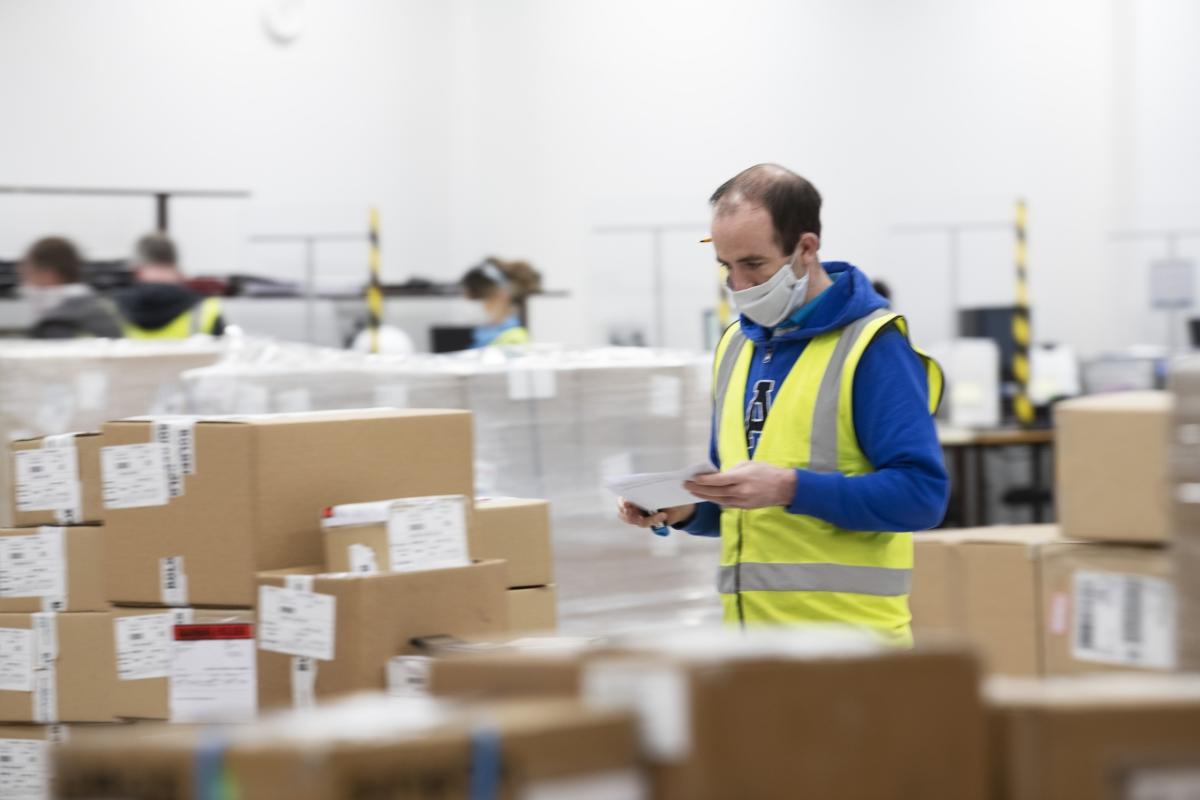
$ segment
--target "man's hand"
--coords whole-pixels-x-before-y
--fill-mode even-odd
[[[618,500],[618,516],[623,522],[638,527],[647,528],[665,525],[673,525],[685,521],[695,513],[695,505],[693,504],[668,508],[652,514],[646,515],[640,507],[622,498]]]
[[[790,505],[794,497],[796,486],[796,476],[794,470],[761,462],[744,462],[724,472],[698,476],[684,485],[687,490],[698,497],[729,508],[750,509]]]

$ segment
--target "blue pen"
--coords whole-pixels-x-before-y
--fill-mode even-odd
[[[665,537],[670,535],[670,528],[665,525],[655,525],[650,527],[653,533],[661,537]],[[645,517],[651,516],[650,512],[640,509]]]

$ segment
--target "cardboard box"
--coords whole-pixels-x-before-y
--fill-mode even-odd
[[[327,510],[322,525],[326,572],[355,572],[402,571],[467,566],[472,560],[468,539],[469,499],[462,495],[405,498],[335,506]]]
[[[179,711],[173,715],[173,699],[171,671],[172,649],[175,643],[174,628],[176,624],[191,625],[215,625],[227,623],[254,623],[254,612],[249,609],[156,609],[144,607],[119,607],[113,609],[113,640],[115,644],[117,664],[116,713],[120,718],[155,720],[179,719]],[[213,675],[212,680],[223,680],[226,693],[230,688],[230,681],[245,680],[244,669],[236,675]],[[227,672],[233,666],[227,663],[220,668]]]
[[[465,567],[402,573],[350,574],[317,574],[317,568],[260,573],[258,676],[261,707],[279,706],[356,691],[386,688],[386,663],[392,656],[415,652],[411,642],[415,637],[498,633],[508,629],[503,562],[489,561]],[[298,611],[292,617],[302,623],[301,637],[283,620],[304,602],[292,592],[282,594],[267,590],[289,588],[316,595],[302,617]]]
[[[557,627],[557,598],[556,587],[552,585],[508,590],[506,594],[510,629],[516,631],[554,631]]]
[[[52,748],[69,736],[66,725],[0,725],[0,797],[22,800],[39,800],[52,797]]]
[[[212,733],[180,726],[159,730],[144,728],[102,737],[78,737],[62,747],[58,759],[60,798],[147,797],[151,786],[155,797],[217,796],[216,779],[245,799],[339,800],[343,798],[606,797],[634,800],[645,797],[638,760],[635,722],[629,713],[591,710],[571,701],[532,701],[464,707],[396,700],[372,695],[332,706],[281,715],[275,719],[227,730],[208,781],[195,770],[206,761],[198,756],[210,744]]]
[[[549,502],[542,500],[491,497],[476,500],[474,524],[470,531],[470,543],[472,556],[477,559],[501,559],[508,563],[509,588],[541,586],[552,584],[554,580],[550,509]]]
[[[323,559],[319,523],[323,509],[334,504],[372,501],[380,498],[473,493],[471,416],[465,412],[370,410],[235,418],[196,422],[190,432],[169,431],[173,466],[155,469],[163,450],[151,444],[162,428],[149,421],[124,421],[106,424],[103,457],[112,460],[111,471],[105,470],[108,537],[106,567],[109,599],[116,603],[247,607],[254,604],[254,572],[318,563]],[[133,451],[109,449],[130,445],[146,446]],[[172,486],[183,494],[164,499]],[[157,502],[124,509],[112,506]]]
[[[1059,522],[1066,538],[1142,542],[1162,542],[1171,537],[1170,484],[1170,444],[1173,439],[1172,398],[1167,392],[1133,392],[1083,397],[1055,405],[1056,445],[1056,503]]]
[[[115,696],[116,676],[111,614],[100,612],[58,614],[0,614],[0,688],[0,701],[0,722],[108,722],[116,719]],[[47,664],[44,668],[32,668],[39,663]]]
[[[1148,800],[1152,798],[1194,797],[1200,773],[1200,679],[1193,675],[1106,675],[1038,680],[1014,679],[990,681],[986,690],[993,747],[993,784],[995,800],[1036,800],[1058,798],[1089,800]]]
[[[986,670],[995,674],[1039,675],[1043,667],[1042,645],[1041,554],[1051,544],[1062,541],[1059,529],[1054,524],[967,529],[916,535],[912,597],[913,623],[916,634],[954,634],[965,637],[981,649]]]
[[[47,610],[75,612],[108,610],[109,606],[105,598],[102,568],[105,533],[101,526],[57,527],[49,526],[41,529],[0,529],[0,613],[31,613]]]
[[[19,440],[10,444],[13,480],[11,491],[13,527],[26,527],[44,525],[73,525],[102,523],[103,515],[99,453],[103,438],[97,431]]]
[[[1170,564],[1167,551],[1159,547],[1061,543],[1047,546],[1043,555],[1042,605],[1044,610],[1043,638],[1046,674],[1053,675],[1112,670],[1168,670],[1176,664],[1175,593],[1170,577]]]

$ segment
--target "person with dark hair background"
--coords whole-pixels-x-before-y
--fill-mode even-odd
[[[900,647],[912,643],[908,598],[913,560],[912,532],[939,524],[947,504],[949,483],[932,415],[940,400],[943,383],[940,367],[910,344],[905,318],[892,313],[864,274],[851,264],[819,260],[821,196],[808,180],[778,165],[764,164],[747,169],[720,186],[712,196],[712,240],[718,262],[727,270],[727,288],[741,317],[724,332],[715,357],[714,417],[709,458],[721,471],[696,477],[684,485],[701,502],[664,509],[640,509],[623,499],[618,510],[625,523],[645,527],[669,525],[697,535],[721,537],[719,588],[726,620],[740,625],[837,623],[863,628]]]
[[[33,305],[37,319],[28,334],[34,339],[66,339],[82,337],[119,338],[123,335],[119,313],[110,301],[98,295],[93,288],[83,281],[83,260],[74,244],[63,237],[48,237],[37,241],[28,250],[18,268],[21,296]]]
[[[487,321],[475,328],[473,346],[477,348],[483,347],[526,344],[531,340],[525,324],[527,297],[541,290],[541,274],[526,261],[502,261],[494,257],[489,257],[466,273],[460,282],[468,299],[480,301]]]

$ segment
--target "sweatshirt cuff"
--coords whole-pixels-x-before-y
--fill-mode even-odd
[[[717,504],[709,502],[701,502],[696,505],[695,511],[690,518],[673,526],[674,528],[693,535],[704,536],[720,536],[720,517],[721,509]]]
[[[796,468],[796,486],[793,498],[786,510],[791,514],[812,516],[822,519],[830,519],[836,507],[839,485],[846,477],[838,473],[819,473]]]

